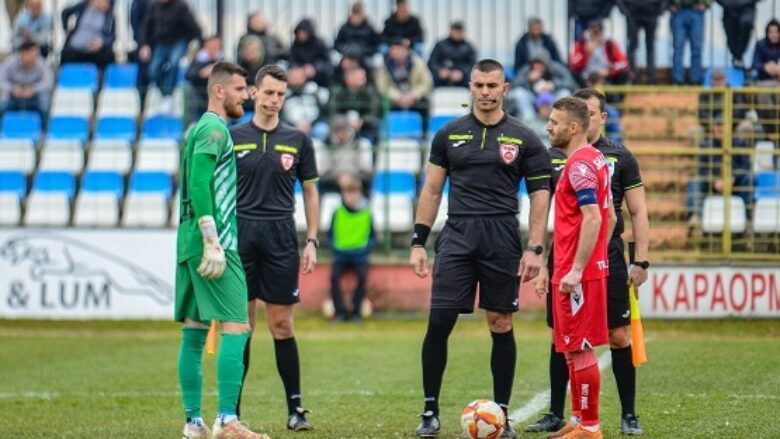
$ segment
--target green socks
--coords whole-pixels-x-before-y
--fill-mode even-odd
[[[202,360],[203,348],[205,344],[208,331],[208,328],[203,328],[183,327],[181,343],[178,364],[178,370],[179,378],[186,418],[196,418],[201,417],[202,372]]]
[[[243,357],[245,348],[250,332],[246,332],[238,334],[223,333],[217,360],[217,375],[218,393],[219,399],[218,403],[219,415],[236,415],[236,407],[238,398],[241,390],[244,367],[243,362]]]

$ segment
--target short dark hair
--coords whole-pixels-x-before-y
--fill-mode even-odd
[[[23,52],[34,48],[38,48],[39,47],[37,43],[31,40],[25,40],[19,45],[17,50],[20,52]]]
[[[571,118],[581,126],[583,132],[588,130],[590,118],[588,108],[584,100],[580,98],[570,96],[559,99],[553,103],[553,109],[554,109],[566,112],[570,118]]]
[[[583,88],[575,91],[572,96],[586,101],[591,98],[594,97],[599,100],[599,109],[601,113],[606,112],[606,102],[605,95],[593,88]]]
[[[208,79],[207,89],[210,90],[212,86],[219,83],[224,84],[228,79],[234,75],[238,75],[245,78],[249,75],[246,70],[237,64],[225,61],[222,61],[215,64]]]
[[[279,66],[274,64],[269,64],[259,69],[256,74],[254,80],[254,85],[259,85],[262,81],[265,76],[270,76],[273,78],[283,82],[287,82],[287,75],[285,71]]]
[[[504,73],[504,68],[502,64],[498,61],[494,59],[490,59],[486,58],[478,61],[473,67],[471,71],[479,71],[485,73],[489,73],[498,70]]]

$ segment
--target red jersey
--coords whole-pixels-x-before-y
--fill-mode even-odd
[[[582,282],[608,277],[608,246],[609,238],[607,234],[610,217],[609,211],[612,207],[609,170],[608,163],[600,151],[588,144],[578,149],[568,158],[555,190],[554,243],[553,242],[554,266],[552,283],[559,284],[561,280],[570,270],[573,264],[578,244],[583,217],[579,205],[595,204],[599,207],[602,220],[598,238],[592,254],[583,271]]]

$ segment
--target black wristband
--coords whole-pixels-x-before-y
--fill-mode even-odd
[[[420,246],[425,247],[426,243],[432,227],[419,223],[415,223],[414,226],[414,231],[411,243],[412,246]]]

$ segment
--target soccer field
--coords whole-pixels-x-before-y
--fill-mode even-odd
[[[0,321],[0,438],[179,438],[182,416],[175,368],[179,333],[177,325],[165,322],[66,322]],[[425,322],[420,318],[385,318],[361,324],[331,325],[312,315],[296,321],[302,358],[304,405],[310,409],[315,432],[291,434],[284,429],[285,409],[282,385],[275,369],[272,344],[265,328],[255,337],[252,366],[245,394],[243,416],[250,425],[268,433],[274,438],[413,438],[422,399],[419,357]],[[645,323],[650,362],[639,369],[637,408],[648,438],[771,438],[780,436],[780,426],[773,420],[780,411],[780,378],[777,353],[780,346],[780,326],[773,320],[669,322],[649,321]],[[450,340],[450,357],[442,394],[442,438],[460,438],[459,413],[471,399],[492,397],[489,367],[490,340],[482,317],[462,319]],[[518,315],[515,320],[518,343],[518,364],[511,413],[526,412],[530,401],[547,387],[548,331],[539,315]],[[619,438],[619,405],[611,369],[604,370],[602,382],[602,416],[605,438]],[[211,423],[215,411],[214,357],[206,357],[204,375],[204,416]],[[535,413],[515,424],[524,438],[543,438],[542,434],[521,433],[524,426],[537,418]]]

